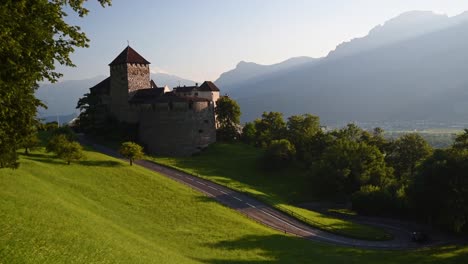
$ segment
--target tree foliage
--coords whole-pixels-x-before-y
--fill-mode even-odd
[[[69,166],[72,161],[80,160],[84,158],[83,148],[78,142],[70,140],[66,134],[56,134],[50,139],[46,147],[47,152],[52,152],[56,154],[60,158],[66,161]]]
[[[350,140],[346,138],[340,138],[333,142],[330,146],[326,148],[319,161],[313,167],[316,189],[324,195],[337,194],[348,196],[359,190],[361,186],[367,185],[384,186],[390,180],[391,172],[386,166],[383,155],[375,146],[371,146],[363,142],[358,142]]]
[[[239,133],[238,128],[240,125],[240,117],[241,113],[240,108],[236,101],[232,99],[227,96],[222,96],[217,100],[215,109],[218,126],[218,138],[222,140],[228,141],[236,139],[239,137]]]
[[[32,133],[34,134],[31,134],[23,140],[22,144],[20,145],[24,148],[26,156],[27,155],[29,155],[29,151],[31,151],[39,147],[40,145],[40,141],[37,135],[37,133]]]
[[[53,82],[57,81],[61,74],[55,71],[55,65],[60,64],[68,66],[73,66],[70,55],[76,47],[87,47],[89,41],[79,27],[66,24],[65,19],[67,15],[65,9],[75,12],[81,17],[87,14],[88,10],[83,7],[84,0],[4,0],[0,5],[0,60],[3,64],[0,68],[0,125],[0,168],[7,167],[14,168],[18,166],[16,151],[27,137],[31,135],[31,129],[34,125],[37,107],[44,106],[34,95],[40,81],[47,80]],[[97,0],[104,6],[110,4],[110,0]]]
[[[119,150],[119,152],[121,155],[129,160],[131,167],[133,164],[134,160],[142,158],[144,154],[143,152],[143,148],[139,145],[133,142],[123,142]]]
[[[282,113],[276,112],[263,112],[261,119],[254,120],[257,143],[258,146],[266,147],[270,145],[273,140],[279,140],[285,137],[286,128],[286,124],[283,118]]]
[[[457,232],[464,231],[468,231],[468,151],[454,148],[446,150],[439,149],[435,151],[434,154],[424,161],[411,186],[409,194],[414,202],[414,205],[419,215],[424,217],[431,222]]]
[[[389,164],[394,168],[396,173],[395,175],[399,180],[404,179],[408,180],[414,177],[415,172],[417,165],[425,159],[431,154],[432,150],[431,146],[418,134],[413,133],[411,134],[407,134],[399,138],[392,143],[391,142],[389,153],[387,157],[386,157]]]
[[[296,154],[296,150],[293,144],[292,144],[286,139],[282,139],[280,140],[273,140],[269,146],[266,151],[266,160],[269,165],[268,167],[274,168],[285,165],[294,160]]]

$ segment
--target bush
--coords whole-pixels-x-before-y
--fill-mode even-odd
[[[388,191],[377,186],[370,185],[366,185],[361,187],[361,189],[352,195],[352,209],[359,213],[363,214],[372,215],[387,215],[394,209],[392,195]]]
[[[46,147],[47,152],[52,152],[56,154],[60,158],[66,161],[69,166],[71,161],[84,159],[84,156],[82,146],[77,142],[70,141],[65,134],[59,134],[52,137],[49,141]]]
[[[265,156],[266,161],[270,163],[269,166],[274,167],[284,165],[294,160],[296,152],[295,146],[288,141],[289,140],[283,139],[278,140],[273,140],[270,145],[267,149]]]
[[[57,151],[57,156],[62,159],[66,161],[69,166],[71,162],[71,161],[75,161],[80,160],[84,158],[83,149],[81,145],[77,142],[72,142],[68,141],[64,144],[59,146],[58,150]]]

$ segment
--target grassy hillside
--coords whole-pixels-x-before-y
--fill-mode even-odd
[[[30,156],[21,156],[21,166],[18,170],[0,169],[0,263],[198,263],[402,263],[463,263],[468,261],[468,248],[447,247],[429,251],[405,252],[383,252],[330,246],[284,235],[260,225],[182,185],[157,174],[136,166],[132,167],[118,160],[87,150],[87,160],[70,166],[42,152],[36,152]]]
[[[303,182],[308,182],[304,173],[300,168],[294,167],[283,170],[268,171],[261,167],[262,150],[243,144],[234,144],[216,143],[201,154],[193,157],[178,158],[172,157],[149,157],[157,162],[180,169],[187,172],[249,194],[256,196],[265,201],[304,220],[312,225],[328,231],[352,237],[371,240],[388,240],[392,236],[379,228],[370,227],[335,218],[319,213],[292,206],[294,202],[310,200],[311,196],[310,191],[311,187]]]

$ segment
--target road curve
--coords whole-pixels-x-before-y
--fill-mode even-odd
[[[326,232],[310,226],[282,212],[263,202],[243,193],[235,191],[226,187],[204,179],[170,168],[145,160],[139,160],[134,163],[137,164],[188,186],[210,197],[224,205],[235,210],[260,223],[282,232],[294,235],[310,240],[344,246],[375,249],[391,249],[395,250],[412,249],[420,247],[423,245],[411,241],[408,234],[401,236],[396,236],[395,239],[387,241],[372,241],[350,238]],[[92,146],[95,150],[120,159],[123,159],[115,150],[95,144],[85,139],[80,139],[82,143]],[[430,244],[424,244],[425,247],[431,246],[435,246],[443,243],[437,242]]]

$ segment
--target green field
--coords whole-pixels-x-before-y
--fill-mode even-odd
[[[351,237],[370,240],[386,240],[392,238],[384,230],[339,219],[316,212],[300,208],[291,204],[297,202],[310,200],[311,196],[310,192],[311,186],[303,183],[308,181],[303,171],[298,166],[285,170],[267,171],[260,167],[262,151],[256,148],[242,144],[232,144],[218,143],[213,145],[201,154],[193,157],[178,158],[160,157],[148,157],[159,163],[170,166],[229,187],[255,196],[273,205],[281,210],[289,212],[312,225],[324,230]]]
[[[87,160],[70,166],[42,152],[36,152],[29,156],[21,156],[21,167],[16,170],[0,169],[0,263],[196,263],[382,263],[463,263],[468,261],[468,248],[446,247],[434,250],[410,252],[384,252],[331,246],[284,235],[254,222],[181,184],[137,166],[130,167],[126,163],[92,151],[86,151]]]

